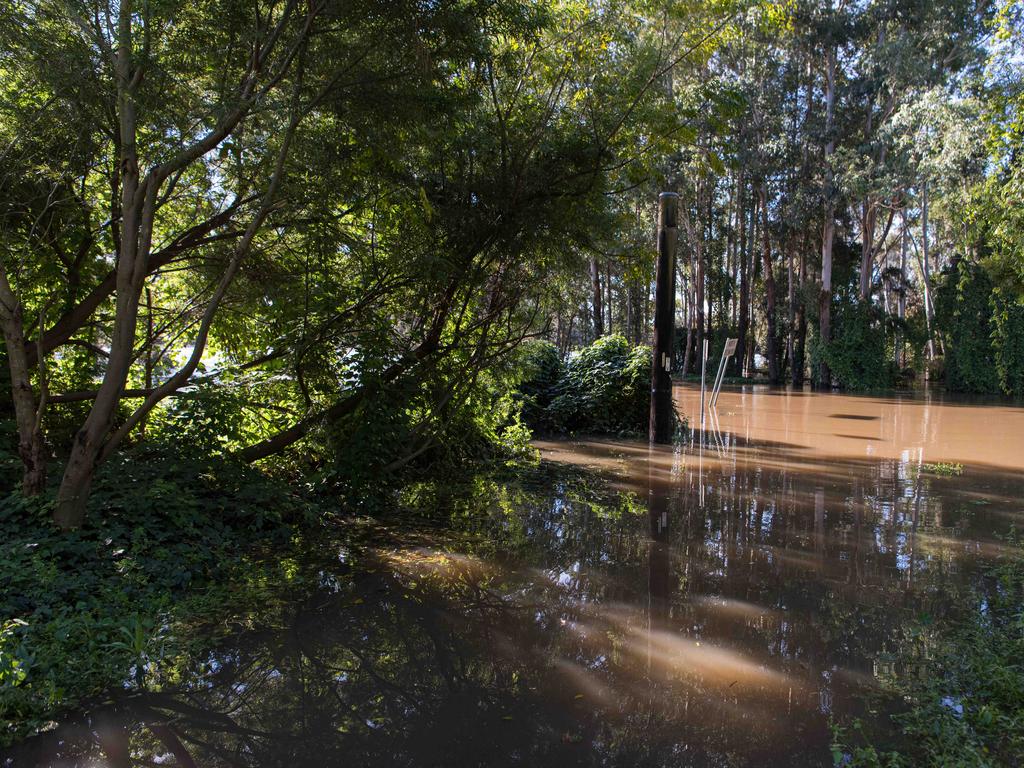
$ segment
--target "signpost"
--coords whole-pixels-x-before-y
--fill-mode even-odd
[[[726,341],[721,359],[714,386],[710,404],[713,409],[716,405],[724,377],[727,363],[729,359],[735,352],[737,344],[737,339],[731,338]]]

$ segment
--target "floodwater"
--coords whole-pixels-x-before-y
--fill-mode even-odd
[[[359,536],[327,538],[296,569],[280,600],[253,607],[242,628],[204,654],[168,660],[143,689],[127,688],[97,708],[17,747],[0,765],[427,766],[703,766],[832,765],[830,724],[860,718],[884,735],[891,702],[884,693],[909,645],[928,645],[927,631],[977,608],[986,564],[1013,551],[1002,535],[1024,523],[1024,411],[1003,404],[923,397],[859,397],[752,389],[725,391],[701,430],[697,391],[677,387],[676,402],[693,429],[683,447],[650,450],[645,444],[610,440],[538,443],[545,461],[534,471],[469,479],[463,486],[423,483],[402,493],[403,516],[389,526],[362,521]]]

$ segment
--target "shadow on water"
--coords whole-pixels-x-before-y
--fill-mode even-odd
[[[288,586],[283,609],[254,605],[245,630],[199,655],[169,659],[145,690],[127,689],[83,715],[14,748],[0,765],[404,766],[521,765],[831,765],[829,719],[885,718],[884,686],[912,621],[925,614],[937,622],[971,609],[970,594],[996,588],[981,575],[988,560],[1014,552],[999,536],[1020,520],[1021,473],[985,464],[961,466],[953,476],[931,471],[918,450],[900,458],[825,454],[794,441],[773,441],[721,426],[717,418],[679,451],[611,441],[540,444],[547,462],[511,477],[479,476],[458,487],[427,483],[404,490],[394,535],[323,541]]]
[[[953,408],[1024,408],[1024,399],[1014,398],[999,394],[982,394],[949,392],[940,386],[905,389],[854,392],[841,390],[815,390],[809,385],[797,389],[787,385],[749,384],[727,384],[722,387],[722,392],[756,394],[760,396],[782,398],[804,398],[821,401],[830,398],[846,401],[866,401],[876,404],[892,405],[914,403],[928,403]],[[684,386],[696,389],[700,384],[687,382]]]

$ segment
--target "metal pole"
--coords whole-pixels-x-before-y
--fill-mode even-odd
[[[707,356],[708,358],[708,340],[704,339],[703,344],[701,367],[701,396],[700,400],[701,418],[701,426],[703,430],[705,422],[705,398],[706,384],[705,379]]]
[[[674,265],[678,236],[677,223],[678,193],[664,192],[659,195],[658,234],[658,253],[656,273],[654,342],[651,376],[651,395],[649,425],[649,439],[651,443],[671,443],[674,429],[671,370],[675,316],[675,270]]]
[[[727,359],[725,355],[723,354],[720,360],[720,364],[717,372],[710,402],[710,407],[715,408],[721,384],[724,374],[725,363]]]
[[[718,373],[713,390],[710,404],[711,408],[715,408],[724,378],[725,368],[729,359],[735,351],[737,343],[737,339],[727,339],[723,351]]]

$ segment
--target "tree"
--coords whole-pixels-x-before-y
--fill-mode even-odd
[[[71,447],[57,497],[55,520],[65,528],[81,524],[95,467],[109,456],[162,400],[189,383],[202,361],[218,313],[243,263],[270,233],[266,225],[286,222],[279,194],[295,170],[288,162],[299,128],[358,96],[365,97],[397,78],[430,82],[436,61],[452,63],[476,42],[464,26],[477,9],[451,12],[409,6],[405,11],[371,2],[343,7],[285,1],[260,5],[253,25],[250,9],[232,2],[207,4],[192,14],[179,13],[181,6],[54,4],[17,8],[4,34],[19,57],[32,65],[27,78],[43,101],[9,103],[24,127],[62,113],[69,124],[78,121],[94,147],[93,164],[80,164],[70,178],[89,212],[105,205],[110,216],[99,237],[91,229],[75,259],[51,277],[66,284],[70,299],[61,317],[32,344],[27,339],[17,286],[7,279],[4,319],[10,366],[17,376],[16,391],[25,393],[28,366],[83,332],[101,330],[103,375]],[[173,268],[210,284],[193,295],[176,332],[191,335],[187,358],[122,420],[118,413],[138,354],[139,306],[146,285]],[[29,427],[29,409],[36,424],[46,397],[18,396],[14,404],[28,444],[35,439]],[[21,140],[29,131],[14,130],[13,143],[31,167],[36,149]],[[113,300],[112,321],[95,325],[95,310]],[[102,275],[87,291],[78,288],[90,270]],[[114,266],[103,275],[104,246]],[[68,97],[67,82],[83,84]],[[24,339],[24,353],[11,349]],[[380,35],[385,44],[368,44]]]

